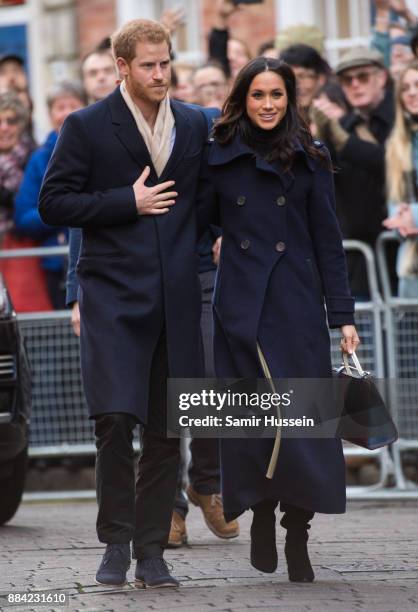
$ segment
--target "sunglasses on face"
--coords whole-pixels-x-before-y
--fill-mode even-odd
[[[1,118],[0,116],[0,125],[3,124],[9,126],[13,126],[17,124],[18,122],[18,118],[16,117],[11,117]]]
[[[350,74],[343,74],[339,76],[339,80],[342,86],[351,86],[354,80],[357,80],[361,84],[365,84],[369,82],[373,74],[375,74],[376,70],[365,70]]]

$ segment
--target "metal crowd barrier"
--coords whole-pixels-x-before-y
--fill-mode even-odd
[[[79,343],[71,328],[71,313],[67,311],[55,311],[44,313],[19,313],[18,318],[27,346],[33,370],[33,407],[30,428],[30,456],[35,457],[87,455],[95,453],[92,423],[88,418],[82,389],[78,355]],[[365,259],[371,301],[356,303],[356,324],[362,340],[358,353],[363,367],[371,371],[378,377],[383,377],[385,372],[383,341],[383,315],[388,326],[387,310],[379,292],[373,252],[369,246],[358,241],[346,240],[343,245],[346,251],[359,251]],[[347,488],[348,498],[372,497],[376,494],[390,493],[390,489],[386,489],[389,474],[393,472],[393,465],[387,448],[371,451],[353,446],[344,448],[345,456],[363,456],[376,458],[380,467],[380,477],[377,483],[368,487],[358,486]],[[59,255],[67,255],[68,247],[28,249],[0,252],[0,258]],[[341,356],[339,348],[340,330],[331,330],[333,365],[340,366]],[[397,472],[397,483],[402,481]],[[399,459],[397,469],[401,469]],[[416,313],[418,319],[418,301]]]
[[[384,232],[379,237],[376,247],[377,261],[383,289],[384,299],[385,333],[387,361],[387,377],[389,381],[389,402],[393,416],[398,428],[399,439],[392,447],[395,472],[396,485],[400,490],[418,493],[418,488],[416,484],[406,479],[402,465],[402,452],[409,450],[418,450],[418,298],[400,298],[392,294],[387,258],[387,245],[394,242],[400,243],[399,235],[395,232]]]
[[[18,314],[18,320],[25,342],[31,364],[33,379],[32,411],[30,424],[29,453],[31,457],[44,457],[89,454],[95,453],[93,427],[88,418],[81,382],[79,363],[79,340],[72,331],[70,310],[59,311],[22,313]],[[68,247],[48,247],[0,251],[0,259],[13,258],[39,257],[54,255],[68,256]]]
[[[95,453],[93,426],[88,418],[81,381],[79,362],[79,341],[71,328],[71,316],[69,311],[57,311],[49,313],[31,313],[18,315],[18,319],[25,341],[33,373],[33,402],[30,426],[30,455],[43,457],[90,454]]]

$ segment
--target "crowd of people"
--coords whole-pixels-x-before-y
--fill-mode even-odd
[[[407,8],[405,1],[376,0],[373,29],[370,48],[355,48],[344,52],[333,70],[324,55],[324,38],[317,29],[309,27],[294,27],[280,33],[275,40],[266,41],[257,51],[260,56],[278,58],[291,65],[297,80],[299,106],[313,134],[329,148],[335,168],[335,185],[338,216],[344,238],[362,240],[373,247],[380,232],[386,228],[397,230],[403,242],[391,270],[393,287],[403,297],[417,297],[417,254],[416,169],[417,164],[416,139],[418,104],[416,87],[417,65],[414,59],[418,49],[418,20]],[[0,57],[0,237],[2,249],[68,244],[68,231],[48,228],[37,214],[37,199],[43,176],[61,126],[68,114],[84,105],[96,102],[111,93],[119,79],[108,41],[104,39],[81,63],[81,82],[60,82],[46,96],[52,130],[42,145],[37,147],[33,137],[30,90],[22,59],[13,53]],[[234,37],[229,27],[230,16],[245,9],[229,0],[219,0],[212,30],[209,35],[207,62],[198,66],[173,61],[171,97],[192,104],[221,109],[237,75],[252,57],[248,44]],[[17,311],[33,311],[65,307],[65,259],[55,256],[43,260],[3,261],[1,267]],[[362,255],[353,253],[348,256],[350,284],[356,299],[368,299],[368,285]],[[167,11],[161,19],[173,33],[184,18],[180,11]],[[220,239],[214,246],[215,259],[220,245]]]

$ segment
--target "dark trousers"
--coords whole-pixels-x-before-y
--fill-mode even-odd
[[[104,543],[126,543],[133,540],[133,558],[145,558],[155,556],[161,556],[168,540],[180,458],[179,439],[166,439],[166,381],[168,374],[166,339],[164,332],[160,338],[154,354],[151,372],[148,424],[140,427],[141,451],[138,466],[138,477],[135,485],[134,455],[132,443],[134,430],[137,424],[135,417],[126,413],[112,413],[97,417],[95,421],[95,429],[97,453],[96,466],[96,484],[98,504],[97,531],[99,540]]]
[[[200,494],[209,495],[220,492],[219,440],[214,438],[193,438],[190,444],[191,461],[188,470],[188,476],[191,486]],[[205,361],[205,374],[207,378],[215,378],[213,351],[213,330],[212,307],[211,303],[216,271],[210,271],[200,274],[200,279],[202,291],[202,304],[201,327]],[[183,481],[184,463],[182,462],[177,481],[175,509],[184,519],[187,514],[188,510],[188,502],[183,490]]]

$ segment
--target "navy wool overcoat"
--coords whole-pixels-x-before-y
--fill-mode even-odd
[[[157,179],[148,151],[118,88],[104,100],[70,115],[63,127],[49,165],[40,196],[39,209],[44,223],[82,228],[82,243],[77,272],[80,285],[79,297],[81,316],[81,368],[90,416],[113,412],[131,413],[142,423],[147,423],[149,384],[153,353],[164,327],[166,331],[169,373],[173,377],[203,377],[203,362],[200,334],[200,288],[197,270],[195,197],[201,157],[207,138],[207,122],[202,112],[171,100],[176,130],[174,148],[162,175]],[[150,186],[169,180],[175,180],[176,203],[167,214],[156,216],[138,216],[132,185],[147,165],[152,169],[146,184]]]
[[[259,157],[237,136],[230,144],[222,146],[212,141],[207,145],[201,177],[200,208],[204,217],[215,207],[222,230],[223,239],[214,295],[214,344],[216,372],[219,377],[236,377],[255,378],[264,376],[257,350],[258,342],[273,378],[322,378],[331,376],[330,343],[327,321],[331,328],[353,323],[354,303],[349,291],[342,240],[336,217],[332,173],[320,162],[307,154],[299,142],[291,170],[283,173],[278,163],[270,163]],[[282,439],[278,462],[273,479],[266,479],[274,439],[246,439],[221,440],[222,482],[225,516],[230,520],[261,500],[270,498],[317,512],[336,513],[345,512],[345,469],[341,441],[337,439]]]

